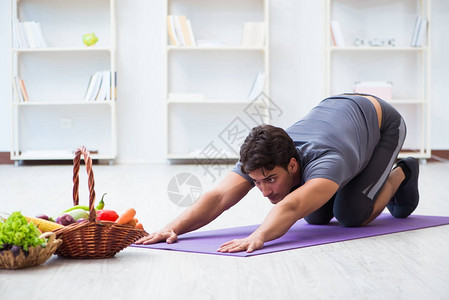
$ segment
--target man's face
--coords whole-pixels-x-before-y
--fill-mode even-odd
[[[260,169],[253,171],[248,174],[254,181],[255,185],[260,189],[264,197],[266,197],[274,204],[280,202],[290,192],[294,182],[294,170],[289,166],[287,170],[280,166],[276,166],[273,170]]]

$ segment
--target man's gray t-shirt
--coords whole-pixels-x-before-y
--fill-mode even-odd
[[[325,178],[336,182],[340,189],[349,181],[365,168],[380,138],[380,133],[377,115],[374,105],[367,99],[361,96],[343,94],[324,99],[302,119],[285,130],[293,140],[298,151],[301,170],[301,184],[313,178]],[[247,175],[242,173],[240,167],[241,165],[239,161],[232,170],[245,178],[254,186],[252,179]]]

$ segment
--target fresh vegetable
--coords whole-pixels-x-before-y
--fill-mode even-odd
[[[14,245],[11,247],[11,251],[13,255],[13,257],[17,257],[19,254],[20,256],[21,248],[22,247],[15,245]]]
[[[101,210],[103,209],[105,205],[104,200],[104,196],[108,193],[105,193],[103,194],[101,199],[96,207],[96,210]]]
[[[74,220],[76,221],[81,218],[87,219],[89,218],[89,214],[86,210],[82,209],[78,208],[80,209],[75,209],[70,211],[65,214],[67,214],[73,217]]]
[[[23,250],[28,251],[28,248],[40,245],[45,245],[45,240],[38,237],[41,233],[33,223],[28,223],[26,218],[19,212],[14,212],[5,220],[0,220],[0,250],[5,248],[7,249],[10,247],[4,245],[16,246],[21,247]]]
[[[71,207],[68,209],[67,209],[60,213],[60,215],[61,215],[65,213],[78,209],[84,209],[82,210],[88,211],[90,210],[88,206],[80,205],[74,205],[76,206]]]
[[[131,226],[134,227],[135,227],[137,223],[135,218],[130,221],[131,222],[126,223],[126,224]]]
[[[129,208],[121,215],[120,216],[116,221],[116,223],[121,224],[125,224],[129,222],[135,218],[136,213],[135,209],[131,208]]]
[[[110,221],[115,222],[119,217],[117,213],[115,211],[111,210],[107,210],[103,209],[104,210],[99,210],[96,212],[97,216],[97,220],[104,221]]]
[[[89,206],[81,205],[75,205],[61,212],[60,215],[67,213],[68,213],[75,210],[82,209],[87,212],[91,211],[90,210]],[[95,209],[98,210],[100,210],[104,208],[104,196],[108,193],[104,193],[101,199]]]
[[[40,214],[35,216],[37,217],[35,218],[39,218],[45,220],[49,220],[49,217],[47,215],[43,214]]]
[[[135,228],[139,229],[144,230],[143,225],[142,223],[137,223],[135,227]]]
[[[31,222],[37,226],[37,228],[43,232],[46,232],[53,231],[59,228],[63,227],[63,225],[51,221],[38,218],[25,217],[28,222]]]
[[[57,222],[62,225],[66,226],[76,222],[76,221],[71,215],[67,214],[62,214],[64,215],[59,216]]]

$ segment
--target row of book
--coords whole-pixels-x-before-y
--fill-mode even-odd
[[[15,92],[17,96],[18,101],[21,102],[28,102],[29,100],[28,94],[26,90],[24,80],[17,76],[15,76],[13,82]]]
[[[42,31],[40,23],[32,21],[28,22],[20,22],[17,20],[13,23],[14,31],[14,37],[15,35],[14,43],[17,48],[42,48],[47,47]]]
[[[416,18],[414,29],[410,45],[413,47],[421,47],[423,43],[427,29],[428,23],[427,19],[422,17],[419,14]]]
[[[167,15],[167,27],[169,40],[171,45],[178,46],[219,46],[223,45],[223,42],[215,40],[196,40],[192,28],[190,20],[184,15]],[[241,39],[241,46],[246,47],[260,47],[264,45],[266,33],[266,27],[264,22],[244,22],[243,31]]]
[[[192,28],[191,23],[184,15],[167,15],[167,24],[168,34],[171,44],[175,46],[196,46],[196,43]]]
[[[100,101],[111,100],[113,95],[115,94],[116,84],[116,72],[114,75],[114,81],[112,80],[112,73],[109,71],[99,71],[92,75],[89,81],[88,87],[85,94],[84,99],[86,101]],[[29,102],[29,97],[23,79],[15,75],[13,83],[14,88],[17,98],[19,102]],[[113,83],[114,82],[114,87],[112,87]]]
[[[424,41],[427,29],[428,23],[427,19],[422,17],[418,15],[415,22],[414,28],[410,45],[412,47],[421,47]],[[333,46],[340,47],[344,47],[345,43],[339,22],[335,20],[332,20],[330,26],[332,42]]]
[[[112,71],[98,71],[91,76],[89,82],[84,98],[84,101],[100,101],[111,100],[115,94],[116,84],[116,73],[112,74]]]
[[[332,45],[338,47],[344,47],[345,45],[341,29],[340,24],[338,21],[332,20],[330,24],[331,35],[332,41]]]

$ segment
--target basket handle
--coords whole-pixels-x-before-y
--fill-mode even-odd
[[[94,176],[92,168],[92,160],[89,152],[84,146],[80,146],[75,152],[75,156],[73,161],[74,165],[73,172],[73,204],[74,206],[79,204],[79,171],[80,167],[81,155],[83,155],[87,173],[88,175],[89,200],[89,221],[92,222],[96,220],[96,213],[94,205],[95,203]]]
[[[49,239],[47,243],[49,245],[50,245],[54,242],[56,234],[52,231],[49,232],[45,232],[40,235],[39,238],[46,238],[48,237]]]

